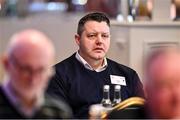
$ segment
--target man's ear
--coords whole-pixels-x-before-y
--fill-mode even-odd
[[[75,36],[76,45],[77,44],[79,47],[80,43],[80,37],[77,33]]]
[[[9,63],[8,56],[7,55],[3,55],[1,58],[1,62],[5,70],[8,70],[9,68]]]

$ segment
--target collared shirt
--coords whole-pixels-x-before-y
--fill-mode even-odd
[[[17,95],[15,95],[12,88],[11,88],[9,80],[5,80],[5,81],[2,86],[2,88],[4,91],[7,97],[12,104],[19,112],[27,117],[32,117],[38,108],[40,108],[40,107],[44,102],[44,97],[42,96],[37,97],[37,98],[34,105],[33,109],[30,110],[24,107],[21,102]]]
[[[107,60],[104,56],[103,65],[96,69],[94,69],[86,62],[88,61],[86,61],[82,58],[78,52],[77,50],[76,55],[77,56],[75,56],[78,61],[83,64],[85,68],[93,71],[99,72],[103,71],[107,68],[108,64],[107,65]]]

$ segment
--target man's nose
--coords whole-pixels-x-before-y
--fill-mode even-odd
[[[99,43],[97,44],[102,43],[103,39],[100,33],[97,37],[96,43]]]
[[[34,70],[32,70],[29,75],[29,76],[31,79],[35,79],[38,78],[38,79],[42,76],[42,72],[37,70],[32,71]]]
[[[35,84],[36,84],[38,80],[39,82],[42,78],[42,75],[38,73],[34,73],[36,72],[32,73],[30,77],[29,78],[29,82],[34,85]]]

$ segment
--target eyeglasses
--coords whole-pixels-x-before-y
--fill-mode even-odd
[[[41,67],[37,69],[34,69],[28,65],[23,65],[19,63],[21,62],[18,62],[17,58],[13,55],[11,55],[10,59],[12,63],[18,70],[21,74],[21,75],[27,77],[35,75],[33,76],[37,75],[35,76],[39,75],[42,76],[43,75],[52,76],[54,74],[54,70],[51,66],[50,68]]]

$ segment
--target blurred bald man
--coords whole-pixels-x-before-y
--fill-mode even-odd
[[[161,119],[165,119],[180,118],[180,50],[178,49],[162,49],[164,50],[159,50],[153,53],[149,58],[146,64],[146,80],[145,78],[146,83],[145,84],[147,92],[147,109],[148,107],[147,113],[150,118]]]
[[[8,48],[3,59],[3,64],[6,71],[6,76],[4,81],[0,89],[0,118],[70,118],[72,113],[69,107],[64,103],[59,100],[54,99],[49,97],[45,97],[44,93],[50,77],[53,75],[53,69],[51,66],[53,63],[55,55],[55,51],[53,45],[50,41],[50,39],[41,32],[33,29],[27,29],[13,35],[8,46]]]

